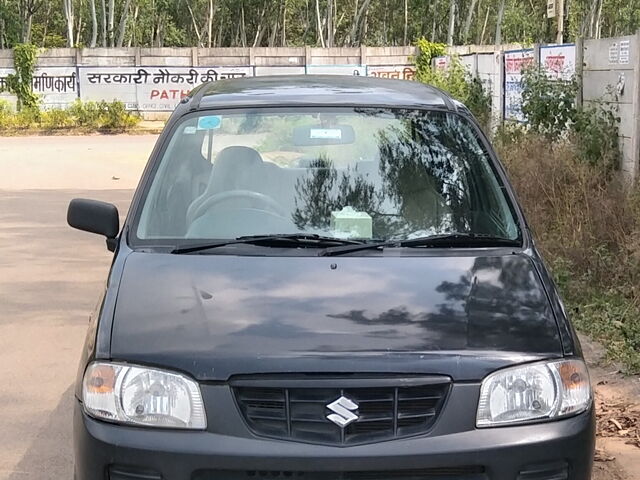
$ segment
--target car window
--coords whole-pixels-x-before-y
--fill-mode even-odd
[[[136,236],[141,240],[190,239],[225,239],[248,235],[265,235],[303,232],[365,240],[398,240],[453,232],[468,233],[518,239],[519,230],[503,186],[492,167],[490,158],[472,125],[463,117],[449,112],[394,109],[347,108],[338,110],[290,108],[273,110],[207,112],[185,119],[174,131],[142,203],[135,230]]]

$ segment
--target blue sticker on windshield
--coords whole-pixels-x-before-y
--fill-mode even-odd
[[[212,115],[208,116],[203,116],[198,119],[198,130],[207,130],[216,129],[220,128],[221,124],[221,117],[216,115]]]

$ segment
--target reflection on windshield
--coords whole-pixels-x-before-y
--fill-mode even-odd
[[[290,109],[285,112],[227,114],[189,119],[175,132],[147,195],[138,221],[137,236],[142,239],[223,239],[241,236],[307,232],[336,237],[369,240],[404,239],[451,232],[471,233],[513,239],[518,238],[518,229],[507,200],[481,143],[466,120],[451,113],[396,110],[345,109],[330,113]]]

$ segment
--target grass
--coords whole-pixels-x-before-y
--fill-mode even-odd
[[[576,327],[604,344],[610,361],[620,364],[625,373],[634,374],[640,373],[640,188],[622,184],[619,174],[607,168],[581,160],[579,139],[564,139],[551,143],[545,138],[528,133],[514,137],[497,139],[496,144],[530,222],[538,245],[553,273],[566,304],[568,314]]]

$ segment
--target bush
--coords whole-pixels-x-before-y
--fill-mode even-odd
[[[600,164],[607,169],[619,169],[621,158],[621,153],[618,139],[620,118],[616,116],[612,107],[601,101],[588,105],[581,111],[577,111],[573,131],[576,136],[581,158],[591,164]]]
[[[125,130],[136,126],[140,120],[139,116],[126,110],[124,103],[118,101],[114,101],[110,103],[100,102],[103,109],[101,128],[120,130]]]
[[[413,59],[415,62],[418,76],[432,69],[432,60],[436,57],[445,55],[446,45],[441,43],[432,42],[423,37],[417,40],[416,45],[418,49],[418,53],[417,57]]]
[[[0,100],[0,129],[8,128],[12,122],[12,118],[14,114],[13,109],[11,105],[8,101],[4,100]]]
[[[100,104],[105,102],[96,103],[98,102],[83,102],[77,99],[68,109],[69,113],[75,121],[76,125],[81,127],[85,127],[97,129],[101,127],[101,121],[102,109]]]
[[[118,101],[114,101],[109,103],[104,101],[96,102],[82,102],[78,100],[69,107],[69,112],[78,126],[96,129],[125,130],[136,126],[140,122],[140,117],[135,113],[130,112],[125,109],[124,103]]]
[[[527,126],[537,132],[550,136],[553,141],[575,123],[577,111],[575,107],[575,101],[579,85],[573,79],[566,81],[553,79],[538,67],[534,66],[526,69],[523,76],[522,111],[527,121]]]
[[[58,108],[54,108],[54,109],[43,111],[40,120],[42,128],[49,130],[68,128],[74,126],[74,120],[70,113],[66,110]]]
[[[479,79],[471,75],[457,57],[450,58],[447,68],[443,69],[435,69],[431,66],[431,62],[434,57],[444,54],[444,45],[431,43],[423,39],[418,41],[419,54],[416,60],[416,80],[434,86],[444,91],[467,106],[482,126],[486,128],[489,124],[491,112],[491,97],[484,87]]]
[[[36,107],[27,108],[23,106],[21,110],[14,115],[13,118],[12,127],[18,129],[27,129],[39,124],[41,118],[41,114],[40,110]]]
[[[612,108],[603,100],[591,103],[581,110],[577,108],[575,102],[578,86],[574,79],[566,81],[553,79],[537,66],[525,70],[523,78],[522,110],[526,120],[526,128],[556,141],[562,138],[573,137],[573,144],[578,147],[579,158],[588,163],[603,165],[606,170],[617,168],[620,160],[620,152],[618,142],[618,129],[619,119]]]
[[[112,130],[123,131],[131,129],[139,123],[140,117],[135,113],[126,111],[123,102],[82,102],[78,100],[67,109],[56,108],[49,110],[42,111],[37,108],[24,108],[17,113],[13,112],[7,102],[0,103],[0,129],[10,130],[21,129],[35,129],[42,128],[48,130],[71,128],[75,127],[93,130]]]

